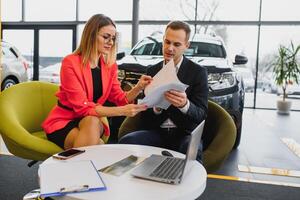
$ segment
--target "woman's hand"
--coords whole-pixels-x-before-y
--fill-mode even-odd
[[[120,107],[122,111],[121,112],[123,116],[133,117],[134,116],[139,113],[139,112],[144,111],[148,108],[147,107],[146,105],[128,104],[127,105]]]
[[[137,84],[136,83],[136,88],[137,86],[139,90],[144,90],[147,85],[150,84],[153,79],[151,76],[143,75],[142,75],[139,80]]]

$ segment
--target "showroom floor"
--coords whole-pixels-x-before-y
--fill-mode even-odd
[[[299,128],[300,118],[300,112],[291,112],[291,114],[285,116],[276,114],[276,110],[244,109],[243,120],[243,128],[240,146],[235,150],[233,150],[229,157],[220,169],[215,174],[260,180],[292,183],[296,183],[300,184],[300,176],[299,178],[284,176],[279,176],[244,172],[240,172],[237,165],[243,165],[253,167],[278,168],[288,170],[296,170],[300,171],[300,158],[292,151],[288,147],[280,138],[290,138],[295,140],[300,145],[300,132]],[[7,150],[3,144],[3,141],[0,140],[1,145],[0,146],[1,153],[7,154]]]
[[[300,112],[291,112],[290,115],[278,115],[275,110],[244,109],[243,120],[243,126],[241,143],[238,149],[234,150],[224,164],[221,169],[215,173],[218,174],[267,181],[283,182],[292,183],[296,183],[300,184],[300,177],[296,178],[294,177],[270,175],[245,172],[240,172],[237,165],[242,165],[254,167],[275,168],[290,170],[297,170],[300,174],[300,154],[299,149],[292,151],[288,147],[282,140],[282,138],[289,138],[300,144],[300,132],[299,128],[300,118]]]

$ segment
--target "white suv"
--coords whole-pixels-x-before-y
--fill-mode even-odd
[[[235,146],[236,149],[240,142],[242,122],[242,117],[244,102],[244,85],[241,76],[237,75],[233,67],[233,64],[244,64],[248,61],[246,57],[239,55],[235,55],[235,62],[232,63],[228,57],[225,45],[221,37],[216,36],[197,34],[191,38],[190,46],[185,53],[185,56],[202,66],[206,67],[208,72],[209,98],[225,108],[232,117],[235,122],[237,129],[237,136]],[[119,76],[123,89],[129,89],[132,85],[137,83],[137,81],[141,74],[146,73],[148,67],[157,63],[163,59],[162,52],[162,47],[163,33],[157,32],[150,36],[146,37],[135,45],[131,51],[130,54],[122,58],[122,53],[119,53],[118,57],[121,58],[117,61],[119,69]]]

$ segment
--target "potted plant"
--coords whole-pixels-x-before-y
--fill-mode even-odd
[[[280,45],[275,61],[273,64],[274,68],[275,83],[282,88],[283,93],[283,97],[282,100],[278,100],[277,103],[278,114],[289,114],[292,102],[286,100],[287,94],[287,88],[289,84],[298,84],[300,76],[300,71],[299,62],[297,56],[298,53],[300,49],[300,45],[299,44],[296,48],[293,43],[292,41],[290,45],[291,46],[286,46]]]

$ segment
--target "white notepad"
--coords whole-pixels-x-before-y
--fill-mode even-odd
[[[82,192],[97,191],[102,190],[106,190],[106,187],[100,175],[97,171],[92,161],[88,160],[87,161],[83,161],[63,162],[47,164],[40,165],[40,170],[39,168],[40,176],[40,180],[41,196],[43,197],[64,195],[69,193]]]

